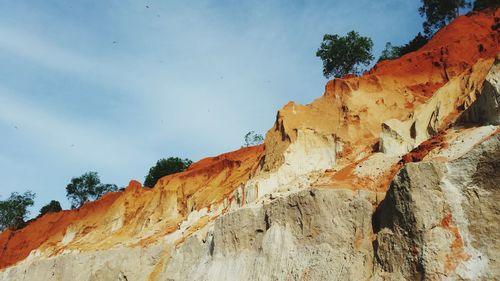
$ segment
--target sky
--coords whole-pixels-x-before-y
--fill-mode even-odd
[[[36,193],[35,205],[31,209],[31,216],[36,216],[40,208],[51,200],[59,200],[64,208],[69,208],[65,187],[71,179],[89,171],[98,171],[102,182],[125,187],[132,178],[142,182],[150,167],[159,159],[174,156],[196,160],[238,149],[243,145],[245,133],[252,130],[262,134],[272,127],[277,111],[289,101],[308,103],[322,95],[327,81],[322,75],[322,61],[314,55],[325,33],[345,35],[350,29],[372,38],[374,45],[374,54],[377,58],[388,41],[396,45],[407,43],[421,29],[422,19],[417,12],[419,1],[412,0],[290,1],[228,1],[224,0],[202,1],[134,1],[120,0],[40,1],[0,0],[0,200],[5,199],[13,192],[32,191]]]

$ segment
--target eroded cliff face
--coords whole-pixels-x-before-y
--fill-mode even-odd
[[[124,192],[112,193],[77,210],[47,214],[18,231],[0,233],[0,280],[349,280],[500,280],[500,211],[499,207],[500,97],[500,36],[498,26],[500,11],[460,17],[441,31],[424,47],[397,60],[381,62],[362,77],[348,77],[328,82],[323,96],[307,105],[289,104],[279,111],[274,125],[266,135],[265,145],[247,148],[198,161],[185,172],[162,178],[153,189],[145,189],[133,180]]]

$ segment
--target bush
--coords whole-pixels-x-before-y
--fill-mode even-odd
[[[491,8],[495,9],[500,7],[500,1],[496,0],[476,0],[474,3],[474,8],[473,6],[474,11],[477,11],[489,8]]]
[[[399,47],[398,46],[399,52],[399,56],[402,56],[406,54],[417,50],[424,46],[428,41],[428,38],[419,32],[415,37],[406,44]]]
[[[428,42],[428,38],[423,35],[419,32],[415,37],[406,44],[401,46],[394,46],[389,42],[386,43],[386,46],[381,55],[378,61],[396,59],[406,54],[417,50],[422,47]]]
[[[426,21],[423,23],[424,33],[430,37],[438,30],[446,25],[459,15],[459,10],[462,8],[470,7],[469,1],[465,0],[421,0],[422,5],[419,9],[420,15],[425,17]]]
[[[79,177],[72,178],[70,183],[66,186],[67,196],[71,203],[71,209],[79,208],[86,202],[97,199],[106,193],[118,190],[117,189],[117,186],[113,184],[101,184],[100,179],[97,172],[88,172]]]
[[[164,158],[157,161],[156,165],[150,168],[148,175],[145,177],[144,186],[152,188],[157,182],[161,178],[168,175],[184,171],[186,169],[192,164],[192,161],[188,159],[183,159],[176,157],[170,157],[166,159]]]
[[[247,147],[262,144],[264,140],[264,138],[261,134],[257,134],[253,131],[249,131],[244,137],[244,141],[245,141],[244,147]]]
[[[28,191],[23,194],[20,194],[16,192],[11,193],[10,197],[6,200],[0,201],[0,232],[8,228],[15,230],[22,228],[25,224],[25,220],[30,212],[26,209],[34,204],[35,193]]]
[[[62,210],[62,208],[59,201],[53,200],[51,201],[40,209],[40,213],[38,217],[40,217],[49,212],[58,212]]]
[[[383,50],[381,55],[377,62],[379,62],[383,60],[390,60],[395,59],[400,57],[399,51],[399,47],[395,46],[391,46],[393,45],[389,42],[387,42],[384,50]]]
[[[362,65],[368,66],[373,59],[373,57],[371,53],[373,45],[371,38],[360,36],[356,31],[351,31],[344,37],[336,35],[325,34],[320,47],[316,52],[316,56],[321,58],[323,62],[323,73],[326,78],[328,78],[332,76],[338,78],[346,75],[350,73],[359,74],[361,71],[359,66]]]

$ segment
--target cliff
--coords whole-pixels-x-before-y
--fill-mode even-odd
[[[500,206],[499,176],[500,130],[500,33],[499,27],[500,9],[495,12],[475,13],[460,17],[437,33],[427,45],[396,60],[382,61],[361,77],[347,77],[327,82],[324,95],[307,105],[289,103],[279,111],[273,126],[266,135],[264,145],[246,148],[199,161],[183,172],[162,178],[153,189],[145,189],[132,180],[124,192],[111,193],[76,210],[47,214],[18,231],[7,230],[0,234],[0,280],[403,280],[494,280],[500,277]]]

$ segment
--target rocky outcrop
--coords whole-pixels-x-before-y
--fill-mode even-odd
[[[323,189],[302,191],[275,200],[262,206],[242,209],[225,215],[216,221],[213,232],[209,232],[206,237],[192,237],[181,247],[173,252],[159,280],[235,280],[365,280],[371,276],[373,266],[372,231],[371,216],[374,211],[375,195],[369,192],[361,193],[345,190],[333,190]]]
[[[492,59],[479,61],[468,71],[454,78],[440,88],[428,101],[416,108],[410,119],[403,121],[392,119],[383,123],[380,141],[380,150],[385,153],[401,155],[410,151],[425,141],[435,136],[439,132],[444,130],[451,124],[457,123],[457,118],[463,118],[459,123],[469,122],[474,123],[498,123],[498,102],[500,98],[497,87],[500,74],[500,64]]]
[[[495,134],[475,147],[465,155],[452,161],[446,162],[435,160],[408,164],[398,173],[374,217],[376,235],[375,246],[375,254],[382,273],[389,273],[392,280],[493,280],[500,277],[500,245],[498,241],[500,230],[500,192],[499,188],[500,178],[500,134]]]

